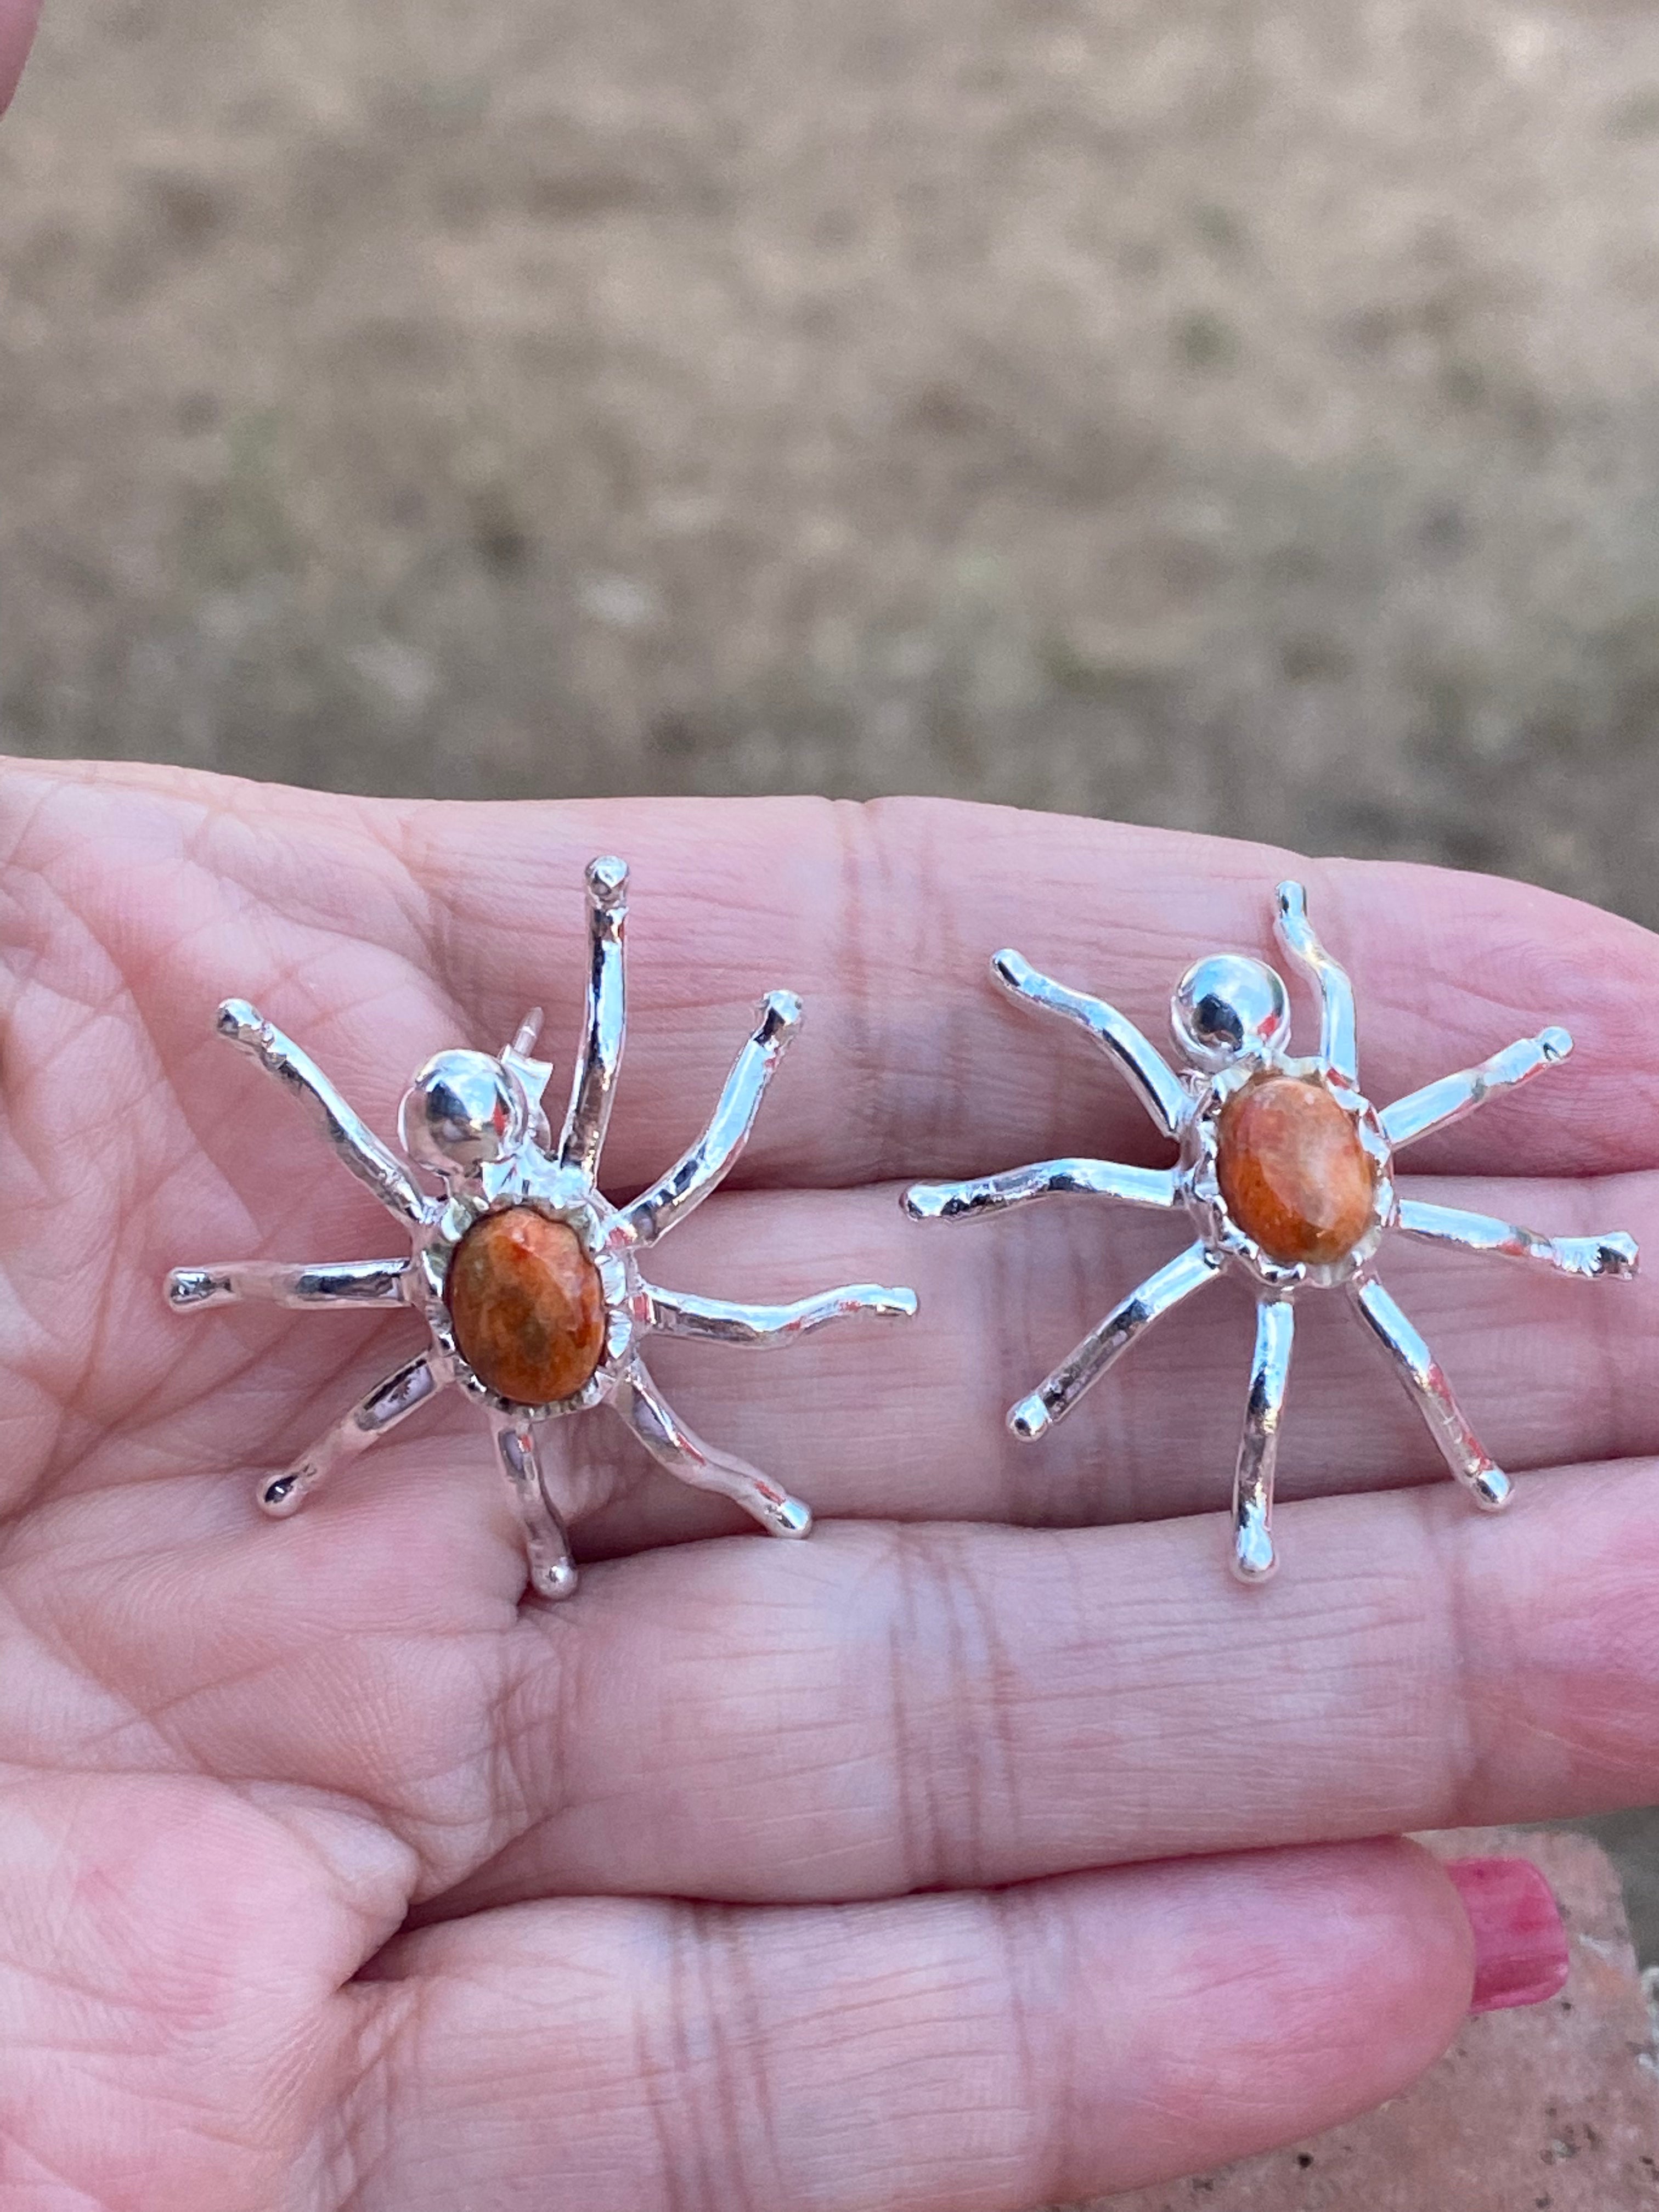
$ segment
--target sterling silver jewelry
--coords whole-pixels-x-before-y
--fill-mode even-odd
[[[1227,953],[1200,959],[1179,981],[1171,1006],[1172,1034],[1188,1066],[1178,1074],[1126,1018],[1108,1004],[1048,980],[1011,950],[994,957],[993,978],[1017,1000],[1082,1027],[1116,1064],[1160,1132],[1180,1147],[1176,1166],[1155,1170],[1079,1158],[1054,1160],[969,1182],[912,1186],[902,1201],[914,1219],[949,1219],[989,1213],[1059,1193],[1087,1193],[1189,1215],[1198,1237],[1115,1307],[1042,1385],[1008,1413],[1014,1435],[1032,1441],[1063,1418],[1146,1328],[1232,1266],[1256,1291],[1256,1339],[1234,1486],[1232,1567],[1246,1583],[1263,1582],[1277,1565],[1271,1526],[1274,1466],[1291,1349],[1294,1296],[1304,1288],[1342,1287],[1420,1412],[1447,1465],[1480,1508],[1498,1511],[1510,1501],[1513,1485],[1474,1437],[1433,1354],[1371,1270],[1385,1231],[1540,1264],[1572,1278],[1632,1277],[1638,1251],[1630,1235],[1551,1238],[1495,1218],[1398,1196],[1392,1175],[1395,1153],[1563,1060],[1572,1048],[1567,1031],[1553,1027],[1376,1110],[1358,1090],[1353,996],[1348,978],[1312,933],[1301,884],[1285,882],[1277,889],[1276,935],[1313,984],[1321,1002],[1321,1048],[1315,1057],[1291,1056],[1289,994],[1280,975],[1260,960]]]
[[[465,1049],[442,1050],[419,1069],[400,1106],[404,1161],[379,1140],[304,1052],[244,1000],[220,1006],[217,1029],[301,1100],[339,1158],[401,1224],[412,1246],[409,1258],[303,1264],[249,1262],[173,1270],[167,1295],[179,1310],[257,1300],[291,1308],[409,1306],[426,1321],[431,1347],[398,1366],[289,1469],[260,1480],[257,1501],[274,1518],[292,1515],[326,1475],[453,1384],[482,1401],[522,1521],[532,1584],[547,1599],[568,1597],[577,1584],[566,1528],[546,1493],[537,1432],[547,1420],[609,1404],[657,1462],[683,1482],[732,1498],[774,1536],[803,1538],[812,1527],[810,1510],[750,1465],[704,1443],[676,1414],[647,1374],[640,1349],[651,1332],[763,1347],[787,1344],[825,1323],[855,1314],[914,1315],[915,1292],[860,1284],[777,1307],[732,1304],[659,1288],[642,1279],[638,1258],[715,1189],[742,1152],[769,1082],[800,1018],[799,1002],[787,991],[769,993],[704,1133],[655,1185],[620,1209],[600,1194],[597,1178],[624,1040],[625,864],[602,857],[586,869],[590,953],[585,1030],[565,1121],[556,1144],[541,1102],[553,1067],[531,1057],[543,1016],[535,1009],[498,1057]],[[444,1195],[428,1196],[411,1168],[434,1175]]]

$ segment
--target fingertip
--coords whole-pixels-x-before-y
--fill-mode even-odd
[[[39,0],[0,0],[0,112],[3,112],[16,88],[36,28],[39,15]]]
[[[1446,1867],[1422,1845],[1402,1838],[1351,1846],[1319,1856],[1336,1875],[1308,1915],[1308,1967],[1322,1960],[1321,1970],[1310,1973],[1304,2017],[1311,2044],[1329,2051],[1323,2089],[1328,2113],[1321,2125],[1336,2124],[1404,2091],[1446,2052],[1468,2015],[1477,1971],[1477,1945],[1468,1914]]]
[[[1403,1838],[1268,1854],[1261,1859],[1256,1926],[1238,1936],[1237,1958],[1224,1984],[1231,2013],[1214,2054],[1215,2087],[1224,2091],[1237,2065],[1233,2121],[1258,2130],[1261,2145],[1337,2124],[1404,2091],[1446,2051],[1468,2016],[1477,1969],[1476,1944],[1468,1913],[1444,1866],[1421,1845]]]
[[[1074,2074],[1066,2168],[1050,2193],[1066,2200],[1153,2182],[1264,2151],[1340,2124],[1404,2092],[1450,2047],[1468,2014],[1476,1951],[1469,1920],[1445,1869],[1419,1844],[1387,1839],[1150,1866],[1078,1882],[1067,1926],[1083,1987],[1130,1993],[1138,2008],[1132,2037],[1107,2063]],[[1075,2049],[1114,2052],[1115,2013],[1082,2001],[1069,2023]]]

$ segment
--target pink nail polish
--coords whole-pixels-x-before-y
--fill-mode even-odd
[[[1567,1935],[1556,1901],[1542,1873],[1531,1862],[1518,1858],[1473,1858],[1448,1863],[1445,1869],[1459,1892],[1474,1931],[1476,1966],[1470,2010],[1474,2014],[1542,2003],[1557,1994],[1568,1978],[1570,1958]]]

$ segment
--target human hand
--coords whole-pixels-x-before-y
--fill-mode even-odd
[[[1157,1164],[1155,1132],[1087,1042],[1033,1024],[984,983],[987,952],[1011,941],[1156,1032],[1187,961],[1218,946],[1264,952],[1283,854],[1188,837],[921,802],[446,807],[313,796],[157,770],[12,764],[0,783],[0,1188],[4,1188],[0,1596],[2,2203],[33,2211],[424,2212],[812,2206],[816,2212],[994,2212],[1186,2172],[1315,2130],[1398,2090],[1451,2038],[1470,2001],[1474,1945],[1454,1886],[1396,1832],[1571,1814],[1651,1800],[1659,1771],[1653,1294],[1391,1243],[1383,1268],[1521,1492],[1506,1519],[1476,1517],[1341,1301],[1304,1301],[1279,1479],[1282,1577],[1255,1590],[1229,1579],[1224,1518],[1250,1347],[1249,1304],[1229,1285],[1170,1317],[1040,1447],[1015,1443],[1002,1412],[1175,1243],[1169,1221],[1073,1199],[954,1229],[907,1223],[898,1187],[1078,1151]],[[568,1605],[526,1602],[520,1537],[475,1407],[451,1400],[404,1427],[287,1523],[260,1520],[250,1493],[413,1344],[409,1316],[167,1311],[160,1282],[180,1261],[378,1255],[386,1222],[282,1097],[214,1036],[217,1001],[245,993],[300,1039],[384,1137],[407,1073],[443,1044],[496,1044],[541,1000],[549,1053],[574,1045],[583,979],[582,864],[611,849],[634,864],[630,1033],[605,1181],[631,1196],[699,1127],[764,986],[798,988],[807,1016],[738,1176],[662,1249],[669,1280],[730,1296],[781,1299],[838,1279],[915,1283],[920,1318],[823,1334],[757,1367],[716,1346],[665,1346],[661,1376],[695,1425],[766,1468],[818,1510],[810,1544],[769,1544],[725,1505],[667,1481],[608,1419],[565,1424],[552,1468],[589,1565]],[[1644,932],[1530,889],[1421,869],[1304,864],[1322,937],[1355,976],[1365,1085],[1382,1103],[1559,1018],[1578,1039],[1568,1067],[1423,1146],[1419,1192],[1568,1231],[1655,1225],[1659,1086],[1638,1049],[1659,963]]]
[[[0,112],[4,112],[21,75],[38,18],[40,0],[0,0]]]

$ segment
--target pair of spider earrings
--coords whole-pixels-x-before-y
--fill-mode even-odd
[[[757,1468],[703,1442],[679,1419],[651,1378],[641,1353],[651,1333],[775,1346],[854,1314],[914,1315],[914,1291],[858,1284],[777,1307],[738,1304],[663,1289],[642,1277],[639,1257],[717,1187],[740,1154],[801,1009],[790,993],[769,993],[704,1133],[656,1184],[622,1208],[601,1195],[597,1177],[624,1039],[625,866],[601,858],[586,870],[590,953],[584,1035],[568,1109],[556,1142],[541,1103],[553,1068],[532,1056],[542,1016],[537,1009],[500,1055],[447,1049],[417,1072],[399,1112],[405,1162],[380,1143],[302,1050],[240,1000],[220,1007],[218,1029],[301,1098],[343,1162],[396,1217],[411,1243],[408,1257],[314,1264],[253,1262],[173,1271],[167,1296],[181,1310],[258,1299],[292,1308],[410,1306],[426,1321],[431,1344],[376,1386],[290,1468],[261,1480],[258,1502],[273,1517],[291,1515],[325,1477],[453,1384],[481,1401],[521,1516],[533,1588],[551,1600],[569,1595],[577,1580],[567,1533],[543,1479],[537,1432],[550,1419],[608,1404],[669,1474],[733,1499],[773,1535],[809,1534],[811,1513]],[[1376,1110],[1359,1091],[1352,987],[1311,931],[1301,886],[1287,882],[1277,890],[1276,934],[1319,995],[1322,1034],[1316,1055],[1292,1057],[1285,982],[1262,961],[1224,953],[1198,961],[1176,988],[1171,1027],[1187,1066],[1179,1073],[1115,1008],[1042,976],[1012,951],[994,956],[993,975],[1013,998],[1081,1027],[1116,1065],[1179,1159],[1161,1170],[1073,1157],[957,1183],[913,1185],[902,1201],[915,1220],[969,1218],[1061,1194],[1089,1194],[1187,1215],[1198,1233],[1186,1249],[1122,1300],[1008,1419],[1016,1436],[1035,1440],[1063,1418],[1146,1328],[1231,1267],[1255,1288],[1257,1331],[1234,1486],[1232,1567],[1249,1583],[1272,1575],[1273,1471],[1299,1290],[1342,1287],[1416,1403],[1451,1472],[1483,1510],[1504,1508],[1513,1487],[1471,1431],[1432,1353],[1370,1268],[1385,1231],[1534,1262],[1573,1278],[1633,1275],[1638,1248],[1627,1234],[1556,1239],[1494,1218],[1397,1195],[1393,1154],[1565,1059],[1572,1040],[1553,1028]],[[410,1163],[441,1183],[441,1197],[422,1189]]]

